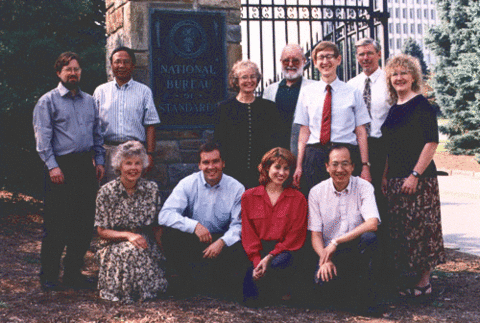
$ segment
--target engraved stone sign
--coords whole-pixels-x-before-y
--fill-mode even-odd
[[[151,34],[151,56],[152,88],[156,105],[161,119],[161,126],[167,128],[202,127],[208,127],[213,126],[217,108],[217,103],[225,98],[227,93],[226,68],[225,14],[216,12],[206,12],[163,10],[152,10],[150,14]]]

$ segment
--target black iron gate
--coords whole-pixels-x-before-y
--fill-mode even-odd
[[[376,39],[382,46],[383,61],[388,57],[387,0],[241,0],[242,30],[242,44],[244,56],[259,64],[263,74],[263,82],[259,90],[263,92],[265,86],[279,79],[281,71],[279,60],[282,49],[288,43],[297,43],[303,48],[307,57],[307,78],[319,79],[318,73],[310,62],[310,52],[317,43],[324,40],[335,42],[339,47],[342,54],[343,62],[338,76],[345,81],[358,74],[358,66],[355,59],[355,43],[359,38],[368,37]]]

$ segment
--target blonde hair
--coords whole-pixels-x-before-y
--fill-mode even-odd
[[[257,83],[258,85],[262,77],[258,65],[253,62],[249,60],[244,60],[240,61],[237,61],[233,66],[229,74],[229,87],[237,92],[240,90],[238,84],[239,72],[243,70],[252,68],[254,71],[257,77]]]
[[[393,74],[395,69],[399,67],[405,68],[411,75],[413,77],[412,90],[417,93],[420,93],[422,88],[423,83],[423,78],[420,63],[418,59],[412,56],[405,54],[399,54],[389,59],[385,68],[387,87],[389,96],[388,103],[391,104],[395,104],[398,99],[398,95],[391,82],[391,78]]]

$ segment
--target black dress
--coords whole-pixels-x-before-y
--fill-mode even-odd
[[[226,164],[225,173],[235,178],[248,188],[251,188],[259,185],[258,181],[259,177],[258,166],[264,154],[269,150],[275,147],[288,147],[287,137],[279,132],[280,128],[280,118],[275,103],[261,98],[257,98],[250,104],[241,103],[234,97],[219,103],[219,117],[216,124],[214,139],[220,143],[222,147],[222,157]]]

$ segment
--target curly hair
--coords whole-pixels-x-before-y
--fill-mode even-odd
[[[147,153],[145,148],[141,142],[131,140],[124,143],[118,146],[114,153],[112,157],[112,161],[111,163],[116,175],[120,175],[120,171],[122,163],[125,159],[133,157],[139,157],[142,161],[142,169],[145,169],[147,166],[149,161]]]
[[[423,82],[423,78],[420,63],[418,59],[409,55],[405,54],[399,54],[389,59],[385,68],[387,87],[389,96],[388,103],[391,104],[395,104],[398,99],[398,95],[391,82],[391,78],[396,68],[400,67],[406,69],[411,75],[413,77],[412,90],[417,93],[420,93],[422,88]]]
[[[267,152],[262,158],[261,163],[257,166],[260,173],[259,181],[260,185],[267,185],[271,180],[268,174],[270,168],[274,163],[282,160],[286,162],[290,170],[289,176],[282,185],[286,188],[292,186],[294,171],[295,173],[296,160],[295,156],[288,150],[280,147],[276,147]]]
[[[239,92],[240,89],[238,85],[238,80],[240,71],[244,71],[243,70],[252,68],[254,71],[257,77],[257,84],[259,83],[262,77],[258,65],[253,62],[249,60],[243,60],[241,61],[237,61],[233,66],[230,72],[228,77],[229,79],[229,84],[230,88],[237,92]]]

